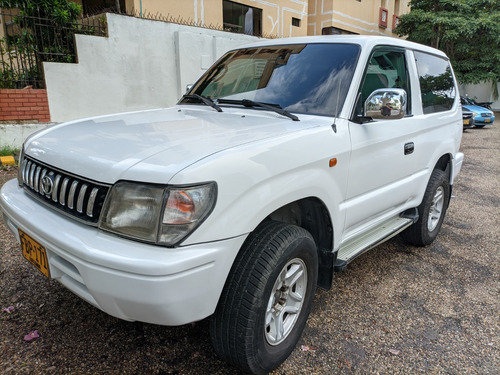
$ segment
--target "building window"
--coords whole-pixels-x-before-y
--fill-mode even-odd
[[[257,36],[262,36],[262,9],[251,7],[241,4],[226,0],[223,0],[223,22],[224,30],[239,33]]]
[[[297,18],[293,17],[292,18],[292,26],[299,27],[300,27],[301,20]]]
[[[396,16],[398,15],[393,15],[393,24],[392,26],[393,32],[399,24],[400,22],[400,17]]]
[[[381,7],[379,13],[379,27],[383,28],[387,28],[388,22],[388,9],[384,8]]]

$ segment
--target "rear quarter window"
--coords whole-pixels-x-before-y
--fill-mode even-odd
[[[414,52],[419,78],[423,110],[424,114],[447,111],[451,109],[455,100],[456,94],[454,79],[449,61],[443,58],[422,52]]]

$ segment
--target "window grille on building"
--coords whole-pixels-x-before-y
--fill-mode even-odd
[[[233,32],[257,36],[262,36],[262,9],[251,7],[241,4],[226,0],[223,0],[223,25],[225,30]]]

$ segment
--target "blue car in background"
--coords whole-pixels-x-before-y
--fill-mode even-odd
[[[493,124],[495,118],[494,113],[490,110],[471,103],[471,101],[467,98],[462,97],[461,100],[462,107],[464,110],[472,112],[474,117],[474,126],[478,128],[483,128],[484,126]]]

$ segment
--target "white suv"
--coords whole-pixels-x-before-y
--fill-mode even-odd
[[[6,183],[0,192],[0,204],[5,221],[20,243],[23,255],[47,277],[53,278],[94,306],[118,318],[167,325],[180,325],[210,317],[210,331],[215,349],[226,360],[247,371],[258,374],[272,370],[285,360],[299,340],[311,307],[316,286],[330,288],[334,271],[342,271],[353,258],[398,233],[409,243],[419,246],[430,244],[438,235],[449,201],[453,182],[461,167],[464,155],[458,151],[462,134],[462,118],[457,86],[449,61],[441,51],[399,39],[361,36],[334,36],[265,41],[228,52],[209,69],[175,107],[98,117],[57,125],[31,136],[24,144],[18,179]]]

